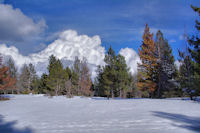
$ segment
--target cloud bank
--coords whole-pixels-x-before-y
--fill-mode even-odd
[[[43,50],[37,53],[34,53],[27,56],[24,56],[18,52],[20,51],[15,47],[14,46],[8,47],[4,44],[0,45],[0,51],[4,56],[8,56],[12,57],[18,67],[21,68],[22,65],[25,64],[31,63],[35,65],[39,72],[39,75],[41,75],[42,71],[47,68],[49,56],[52,55],[56,56],[59,59],[63,60],[74,61],[75,57],[77,56],[81,59],[86,58],[91,67],[90,69],[93,76],[94,78],[96,66],[99,65],[104,65],[105,48],[101,46],[101,40],[99,36],[98,35],[91,37],[90,37],[86,35],[78,35],[77,31],[71,30],[67,30],[60,33],[59,37],[50,44]],[[130,67],[130,70],[133,74],[137,72],[137,63],[140,62],[139,56],[137,54],[133,49],[129,48],[123,48],[125,49],[121,49],[119,53],[125,57],[128,67]]]
[[[43,32],[43,30],[47,27],[45,22],[44,19],[42,19],[37,22],[35,22],[30,18],[24,14],[22,13],[20,9],[14,9],[11,5],[1,4],[0,5],[0,40],[5,42],[18,42],[26,40],[36,36]]]
[[[18,52],[20,51],[15,47],[14,46],[8,47],[4,44],[0,45],[0,53],[1,53],[5,56],[9,56],[13,58],[16,64],[19,68],[24,64],[32,63],[36,66],[42,63],[43,62],[47,62],[49,58],[50,55],[55,55],[58,59],[69,60],[73,61],[77,55],[80,59],[86,58],[88,62],[89,63],[95,65],[104,65],[105,48],[101,46],[101,40],[99,36],[96,36],[90,37],[86,35],[78,35],[76,31],[72,30],[67,30],[59,34],[58,40],[57,39],[50,44],[43,50],[40,52],[28,55],[29,56],[24,56]]]
[[[125,49],[122,48],[119,53],[124,56],[127,64],[130,69],[131,73],[133,74],[137,73],[137,64],[141,62],[139,55],[136,53],[136,51],[130,48],[123,48]]]

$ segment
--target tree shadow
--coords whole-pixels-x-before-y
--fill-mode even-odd
[[[28,128],[22,129],[18,129],[13,126],[18,123],[16,122],[18,121],[6,122],[3,120],[3,116],[1,115],[0,115],[0,133],[33,133],[32,129]]]
[[[153,115],[159,117],[171,120],[175,122],[179,122],[178,124],[174,123],[171,125],[183,128],[194,131],[199,133],[200,131],[200,117],[193,117],[179,114],[171,113],[161,112],[157,111],[153,111]]]

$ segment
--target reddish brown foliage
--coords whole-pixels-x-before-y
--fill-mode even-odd
[[[156,46],[153,39],[153,34],[150,33],[148,25],[146,25],[143,37],[143,44],[141,45],[141,49],[139,49],[139,55],[142,62],[141,64],[138,64],[139,70],[137,86],[142,90],[147,90],[151,92],[154,92],[156,88],[156,85],[153,79],[153,75],[155,74],[155,68],[156,68],[158,64],[157,63],[157,58],[155,56]]]
[[[12,88],[15,84],[16,83],[16,79],[11,77],[9,72],[9,68],[5,66],[2,65],[2,57],[0,54],[0,90],[12,89]]]

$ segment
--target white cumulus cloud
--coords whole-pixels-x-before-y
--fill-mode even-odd
[[[4,44],[0,44],[0,53],[1,53],[5,56],[9,56],[13,58],[15,62],[19,69],[23,64],[26,64],[31,63],[35,65],[39,75],[40,75],[46,70],[48,63],[49,56],[53,54],[55,56],[59,59],[63,60],[74,61],[75,57],[77,56],[81,59],[86,58],[91,67],[90,68],[93,77],[94,77],[96,73],[95,74],[96,66],[99,65],[104,65],[105,49],[105,48],[101,46],[101,41],[100,37],[96,35],[97,36],[90,37],[86,35],[78,35],[76,31],[72,30],[67,30],[60,33],[59,37],[50,44],[43,50],[37,53],[29,54],[31,55],[25,56],[21,55],[17,48],[13,46],[9,47]],[[130,67],[130,70],[134,75],[137,71],[137,65],[140,61],[140,59],[137,53],[137,52],[130,48],[123,48],[125,49],[121,49],[119,53],[125,57],[128,67]]]
[[[36,66],[42,63],[47,65],[48,64],[43,62],[48,62],[49,56],[53,54],[54,55],[58,58],[61,59],[69,60],[73,61],[77,55],[80,59],[86,58],[88,62],[89,63],[95,65],[93,66],[100,65],[104,65],[105,48],[101,46],[101,40],[99,36],[96,36],[90,37],[86,35],[78,35],[76,31],[72,30],[67,30],[59,34],[58,40],[57,39],[50,44],[43,50],[40,52],[28,55],[29,56],[24,56],[20,54],[17,48],[13,46],[9,47],[8,47],[4,44],[0,45],[0,53],[1,53],[6,56],[11,56],[14,60],[16,64],[19,68],[24,64],[32,63]],[[94,70],[94,67],[90,69]]]
[[[122,48],[119,53],[124,56],[127,64],[130,69],[130,72],[131,70],[132,74],[136,74],[137,72],[137,64],[141,62],[140,59],[140,58],[136,51],[130,48],[123,48],[125,49]]]
[[[30,63],[31,61],[29,56],[24,56],[20,54],[17,48],[13,46],[9,47],[8,48],[5,44],[1,44],[0,47],[0,53],[4,56],[8,56],[12,57],[15,62],[15,64],[19,67],[20,67],[24,64],[26,63]]]
[[[31,37],[36,36],[39,34],[47,27],[44,19],[39,20],[38,22],[34,22],[33,20],[24,14],[22,13],[20,9],[14,9],[11,5],[1,4],[0,5],[0,39],[2,42],[7,41],[23,41],[28,38],[30,39]]]
[[[37,61],[39,56],[40,60],[47,58],[51,55],[53,54],[58,58],[60,59],[65,58],[69,60],[74,60],[77,55],[81,60],[84,56],[88,61],[89,63],[97,65],[101,65],[103,62],[104,57],[105,53],[105,48],[101,46],[101,40],[99,36],[88,37],[87,35],[78,35],[76,31],[72,30],[66,30],[59,35],[59,38],[49,45],[48,46],[47,48],[40,52],[35,54],[33,54],[30,56],[37,58]]]

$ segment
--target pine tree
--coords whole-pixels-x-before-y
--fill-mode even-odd
[[[47,84],[48,84],[48,75],[44,73],[43,73],[39,81],[38,89],[34,91],[36,91],[36,93],[41,94],[39,93],[44,94],[42,93],[48,94],[50,91],[50,89]]]
[[[104,67],[98,66],[96,72],[97,72],[97,76],[94,83],[94,94],[98,96],[107,96],[108,100],[111,95],[112,98],[117,97],[124,98],[127,96],[127,92],[131,85],[129,68],[127,66],[125,59],[122,55],[115,55],[115,53],[111,46],[105,56],[104,60],[106,64]]]
[[[97,75],[95,79],[94,85],[95,87],[95,89],[94,92],[95,90],[94,95],[96,96],[100,96],[104,97],[105,95],[105,88],[103,86],[103,68],[99,65],[98,64],[97,69],[96,71]]]
[[[157,83],[158,81],[157,90],[157,97],[159,98],[163,96],[161,95],[168,93],[169,96],[169,93],[167,92],[172,92],[173,88],[175,88],[175,87],[172,81],[175,79],[176,73],[177,71],[174,62],[174,56],[172,54],[172,50],[169,44],[168,45],[168,41],[164,39],[162,32],[159,30],[156,35],[156,39],[155,41],[157,49],[158,67],[158,76]]]
[[[158,66],[156,55],[156,46],[153,39],[153,34],[150,33],[148,25],[146,25],[143,36],[143,42],[140,49],[139,50],[139,55],[142,62],[143,63],[138,64],[138,80],[137,85],[139,89],[147,93],[145,94],[148,96],[149,92],[152,98],[154,92],[156,89],[156,78],[157,74]]]
[[[103,82],[103,86],[105,89],[105,93],[109,99],[110,95],[113,99],[114,98],[114,94],[116,90],[117,86],[117,76],[115,62],[116,64],[116,56],[114,50],[110,47],[107,54],[105,56],[104,60],[106,64],[104,68],[103,69],[103,76],[102,74]]]
[[[77,95],[81,95],[80,92],[80,83],[79,85],[80,77],[80,72],[81,74],[80,67],[81,63],[78,57],[76,57],[72,68],[72,75],[71,79],[72,85],[72,94]]]
[[[64,89],[63,85],[64,79],[65,78],[64,75],[65,74],[62,63],[61,62],[58,58],[57,60],[56,57],[52,55],[51,54],[49,61],[48,69],[49,73],[48,79],[47,82],[48,87],[52,90],[48,93],[50,93],[50,95],[56,95],[56,96],[61,93],[62,93]]]
[[[117,57],[116,66],[117,77],[118,89],[120,97],[121,98],[126,97],[126,93],[130,84],[129,79],[129,68],[127,66],[125,59],[122,55],[119,54]]]
[[[20,83],[19,84],[21,85],[19,85],[21,89],[20,90],[21,92],[26,93],[30,93],[30,82],[31,84],[30,79],[30,73],[29,68],[25,63],[21,69],[21,73],[19,77],[19,81]]]
[[[6,63],[6,66],[9,67],[9,70],[11,77],[16,78],[17,76],[17,69],[15,65],[14,60],[11,58],[10,57]]]
[[[69,67],[68,66],[65,70],[66,74],[65,75],[65,85],[66,93],[67,97],[71,98],[72,96],[72,89],[71,91],[72,87],[72,81],[71,83],[72,79],[72,73]]]
[[[200,44],[199,31],[198,34],[196,36],[192,36],[192,37],[188,39],[188,41],[191,47],[189,49],[190,54],[194,62],[194,81],[195,87],[194,85],[195,95],[200,95],[200,86],[199,88],[200,84]],[[191,6],[194,11],[198,13],[199,16],[200,14],[200,9],[199,7]],[[195,26],[198,32],[199,30],[200,32],[200,23],[197,19],[196,21],[196,25]]]
[[[30,76],[29,81],[31,93],[32,91],[33,93],[36,89],[37,91],[37,89],[39,85],[39,79],[38,78],[33,64],[30,63],[28,67],[29,67]]]
[[[194,91],[195,91],[194,84],[194,67],[193,62],[190,56],[184,53],[179,51],[179,55],[180,57],[179,62],[181,62],[181,65],[179,69],[180,75],[179,74],[179,79],[181,87],[186,94],[190,96],[191,100],[193,99]]]

